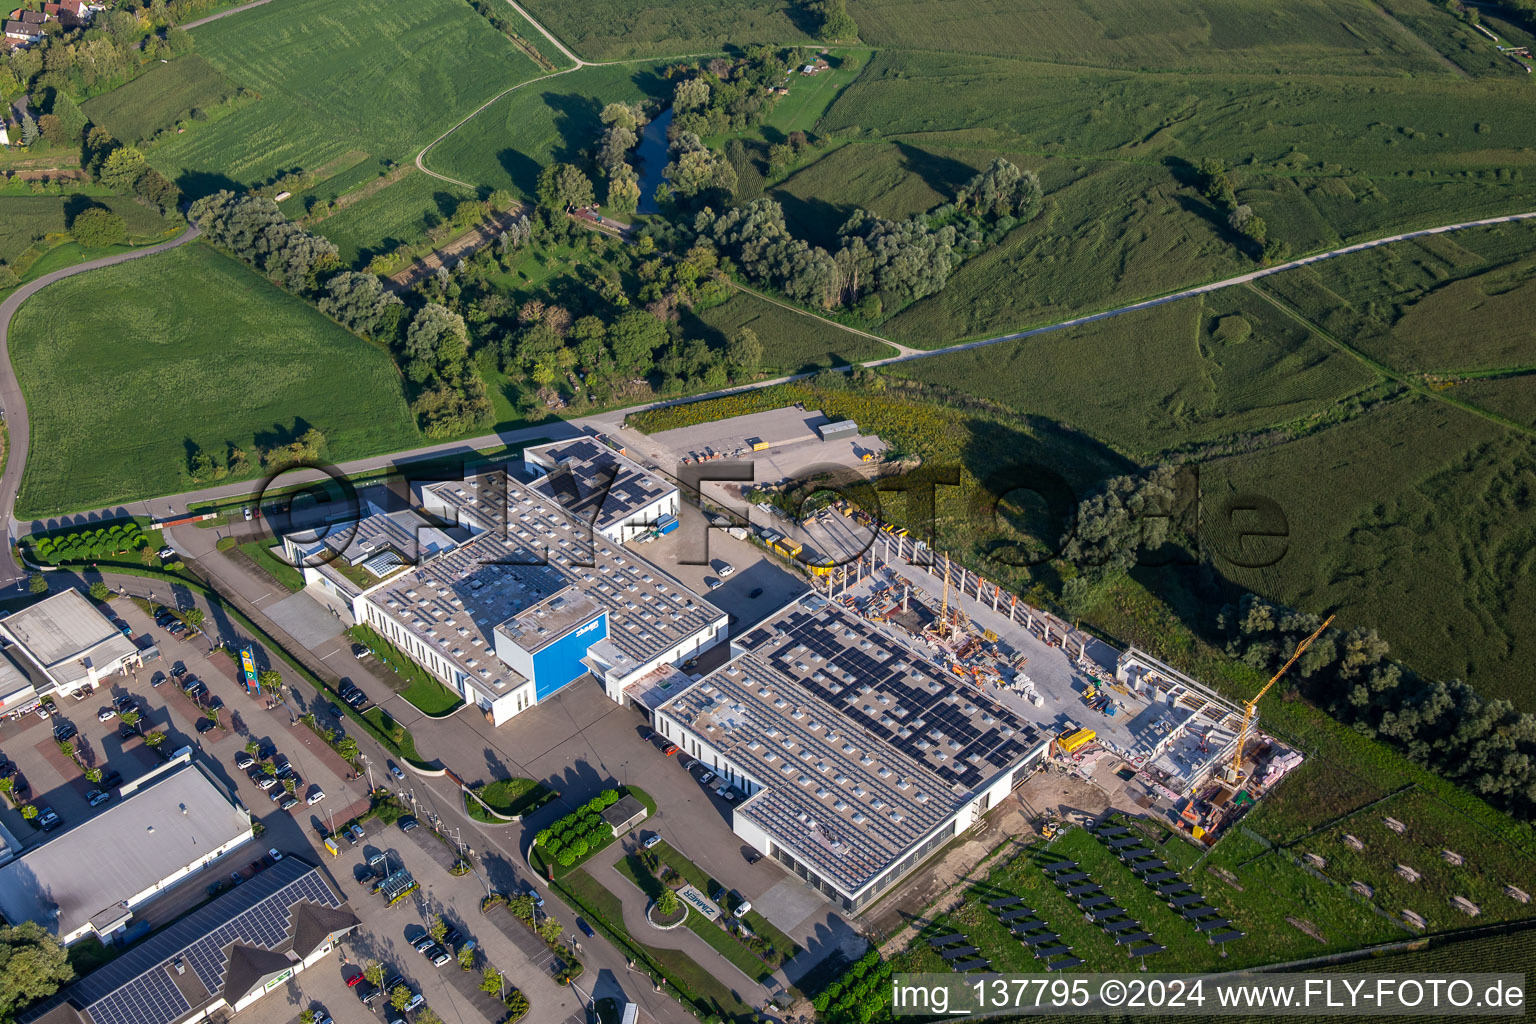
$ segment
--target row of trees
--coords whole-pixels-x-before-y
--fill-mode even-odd
[[[612,830],[601,817],[601,811],[620,800],[618,789],[609,789],[601,792],[576,811],[560,819],[536,835],[535,844],[562,866],[569,866],[612,838]]]
[[[87,528],[41,536],[30,541],[30,553],[36,561],[52,564],[107,558],[137,550],[147,545],[147,539],[136,522],[125,522],[97,528]]]
[[[943,289],[952,270],[969,254],[998,239],[1018,223],[1039,215],[1043,195],[1037,176],[999,158],[961,189],[955,202],[898,223],[857,209],[839,232],[840,249],[834,255],[792,236],[778,201],[764,197],[717,214],[707,207],[696,216],[691,229],[731,257],[749,280],[775,288],[795,299],[825,309],[856,303],[869,293],[879,304],[868,312],[896,308]]]
[[[340,270],[336,245],[288,221],[272,200],[250,195],[237,195],[226,190],[197,201],[191,215],[209,240],[224,247],[292,291],[315,301],[321,310],[352,331],[386,345],[395,355],[411,385],[412,407],[426,433],[434,439],[453,436],[489,425],[493,411],[483,382],[469,359],[470,337],[462,316],[439,303],[428,302],[413,312],[374,275]]]
[[[615,102],[607,105],[600,114],[600,119],[606,127],[594,158],[600,173],[607,181],[606,204],[613,213],[628,214],[636,210],[641,195],[638,174],[629,162],[629,155],[639,141],[639,135],[648,121],[643,105],[639,103],[628,104]]]
[[[1507,699],[1487,700],[1462,680],[1427,680],[1389,657],[1389,646],[1372,628],[1329,629],[1297,660],[1291,685],[1364,735],[1389,741],[1414,760],[1520,819],[1536,818],[1536,716],[1519,712]],[[1223,609],[1220,619],[1228,653],[1267,674],[1279,669],[1299,641],[1321,625],[1319,616],[1286,607],[1249,594]]]
[[[192,218],[209,241],[230,251],[290,291],[307,297],[315,292],[319,275],[340,267],[338,248],[327,239],[311,234],[287,219],[272,199],[222,190],[194,203],[191,209]]]
[[[423,283],[418,290],[427,301],[439,302],[461,314],[470,328],[475,361],[533,385],[517,399],[529,416],[563,402],[562,393],[601,404],[630,393],[658,375],[661,390],[672,393],[693,385],[718,386],[753,378],[762,364],[763,346],[754,334],[739,334],[714,345],[690,329],[695,322],[683,315],[687,309],[722,302],[730,293],[714,245],[699,239],[685,249],[658,248],[654,238],[640,234],[632,244],[580,228],[553,206],[518,221],[497,246],[489,247]],[[515,305],[493,278],[516,272],[528,246],[548,252],[559,249],[561,258],[579,266],[576,274],[552,279],[537,298]]]
[[[240,478],[258,465],[271,473],[293,466],[317,464],[326,445],[326,436],[318,428],[310,428],[287,443],[255,448],[255,463],[244,448],[230,444],[222,454],[204,449],[194,444],[189,444],[187,455],[187,472],[192,481],[198,483],[222,480],[231,477]]]

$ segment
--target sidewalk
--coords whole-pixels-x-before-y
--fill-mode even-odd
[[[685,925],[665,931],[651,926],[644,915],[649,901],[644,893],[617,869],[616,863],[626,852],[623,840],[613,843],[584,865],[589,875],[618,898],[621,904],[625,929],[643,945],[678,950],[733,989],[741,989],[744,1001],[759,1003],[771,997],[772,992],[755,979],[748,976]],[[781,969],[772,973],[780,988],[788,985]],[[757,993],[749,999],[745,992]]]

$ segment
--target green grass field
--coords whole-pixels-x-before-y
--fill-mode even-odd
[[[857,207],[890,219],[903,219],[947,202],[978,169],[971,164],[918,147],[896,143],[845,144],[787,177],[767,192],[783,206],[789,227],[798,235],[835,251],[837,231]]]
[[[1159,453],[1279,424],[1308,421],[1333,411],[1339,403],[1379,382],[1377,375],[1358,361],[1334,349],[1247,289],[1229,289],[1069,329],[956,354],[894,365],[885,372],[1000,404],[1021,416],[1042,415],[1084,430],[1139,461],[1156,461]]]
[[[1508,78],[1468,79],[1445,73],[1413,77],[1284,75],[1211,73],[1196,90],[1188,74],[1111,71],[979,56],[883,49],[834,103],[816,130],[837,140],[878,140],[975,168],[997,154],[1039,171],[1048,190],[1044,214],[959,268],[944,291],[907,309],[883,325],[894,337],[922,346],[1019,327],[1173,289],[1253,266],[1237,249],[1222,216],[1194,191],[1188,164],[1205,156],[1222,157],[1234,168],[1240,201],[1250,204],[1298,253],[1419,226],[1527,208],[1536,201],[1529,183],[1536,155],[1520,142],[1536,125],[1477,113],[1527,108],[1528,82]],[[866,177],[803,168],[780,188],[820,179],[814,207],[800,218],[809,222],[878,199],[892,188],[889,159]],[[962,175],[910,172],[947,198]],[[1011,103],[1011,96],[1052,96],[1051,103]],[[839,148],[825,160],[854,161]]]
[[[459,202],[474,197],[466,189],[414,172],[318,223],[313,230],[337,243],[342,261],[350,265],[365,265],[375,254],[392,251],[400,245],[420,242],[430,229],[449,220]]]
[[[112,91],[93,98],[83,105],[83,110],[94,122],[103,126],[119,140],[132,144],[151,137],[158,131],[173,128],[195,109],[207,111],[235,95],[237,87],[201,55],[191,54],[166,64],[156,64],[143,75]]]
[[[742,327],[748,327],[756,333],[764,348],[763,369],[796,372],[880,358],[895,354],[894,350],[880,342],[845,331],[817,318],[784,308],[750,293],[738,292],[724,303],[685,317],[683,326],[689,335],[703,337],[714,346],[721,346]]]
[[[69,217],[66,211],[78,206],[102,205],[123,217],[131,240],[157,238],[172,229],[173,225],[160,216],[158,212],[133,200],[114,196],[98,197],[72,196],[0,196],[0,260],[10,264],[35,243],[45,240],[45,236],[66,233]]]
[[[523,6],[579,56],[590,61],[687,55],[718,51],[728,44],[743,45],[751,43],[813,44],[814,22],[806,17],[798,0],[611,0],[603,5],[566,3],[561,0],[533,0]]]
[[[661,65],[637,63],[580,69],[546,80],[532,81],[499,100],[434,147],[425,159],[428,166],[439,173],[486,188],[507,188],[526,198],[534,196],[538,172],[549,163],[580,160],[582,152],[593,147],[603,131],[598,115],[608,102],[627,102],[670,95],[670,84],[660,77]]]
[[[325,458],[336,461],[407,448],[422,443],[390,359],[241,265],[199,244],[61,281],[22,307],[12,325],[11,352],[28,404],[33,437],[18,501],[18,515],[37,516],[136,500],[190,488],[186,467],[190,443],[221,455],[230,444],[246,448],[284,443],[311,426],[326,434]]]
[[[232,82],[258,93],[261,98],[210,124],[198,125],[152,149],[150,160],[195,196],[232,183],[252,184],[295,169],[311,170],[349,150],[358,149],[402,163],[414,156],[415,150],[503,89],[538,74],[538,67],[462,0],[386,0],[359,10],[341,10],[320,0],[288,0],[196,29],[198,53]]]
[[[1290,539],[1283,561],[1265,571],[1223,567],[1239,583],[1301,608],[1337,610],[1344,624],[1374,626],[1402,660],[1430,677],[1469,679],[1486,697],[1506,697],[1526,710],[1533,706],[1526,667],[1536,652],[1536,589],[1529,568],[1536,537],[1523,510],[1536,469],[1536,441],[1459,409],[1421,397],[1393,404],[1301,440],[1205,464],[1201,477],[1212,493],[1259,493],[1281,502],[1290,521]]]
[[[1335,4],[1313,0],[1278,7],[1260,0],[1231,0],[1216,4],[1189,5],[1173,0],[862,0],[850,7],[865,42],[881,47],[1025,57],[1034,60],[1132,70],[1268,70],[1280,66],[1298,71],[1361,74],[1444,72],[1434,52],[1412,33],[1382,17],[1374,5],[1358,0]]]

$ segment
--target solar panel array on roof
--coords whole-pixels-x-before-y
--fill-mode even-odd
[[[976,690],[957,691],[938,666],[823,599],[810,595],[780,611],[737,641],[743,650],[736,658],[656,710],[698,735],[762,786],[736,810],[846,893],[854,894],[947,827],[953,833],[956,812],[981,788],[1024,762],[1035,743],[1034,729]]]
[[[544,457],[558,463],[557,467],[532,485],[535,490],[557,502],[570,513],[602,530],[647,507],[673,489],[672,485],[617,454],[591,437],[582,437],[541,450]]]
[[[95,1024],[165,1024],[183,1018],[193,1008],[173,977],[176,960],[207,989],[209,999],[221,993],[231,943],[273,950],[284,945],[290,937],[293,907],[304,900],[335,909],[344,902],[329,888],[317,869],[294,858],[285,858],[245,883],[204,906],[67,988],[62,997],[88,1013]],[[56,1003],[51,1002],[35,1011],[39,1015]]]
[[[924,660],[838,611],[839,622],[829,623],[826,616],[829,605],[814,609],[802,602],[786,615],[749,633],[741,642],[746,649],[766,658],[776,669],[795,680],[837,712],[852,718],[881,741],[922,763],[950,787],[968,792],[1020,760],[1038,740],[1037,730],[976,690],[957,691],[936,664]]]

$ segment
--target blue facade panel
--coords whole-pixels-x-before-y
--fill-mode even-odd
[[[606,611],[533,655],[535,701],[542,701],[588,671],[581,661],[590,647],[609,636]]]

